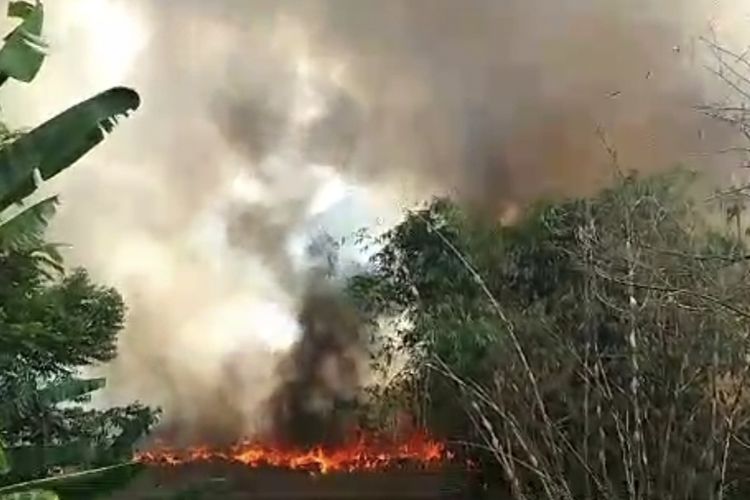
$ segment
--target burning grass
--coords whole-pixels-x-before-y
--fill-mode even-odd
[[[326,446],[320,445],[305,449],[270,445],[259,441],[243,441],[225,448],[218,448],[206,445],[202,445],[185,448],[174,448],[160,444],[152,449],[136,454],[136,460],[142,463],[167,466],[203,462],[226,462],[243,464],[251,468],[271,467],[305,471],[324,474],[334,472],[376,471],[396,469],[406,467],[428,469],[437,468],[451,460],[453,456],[444,444],[422,433],[414,433],[407,438],[397,442],[362,433],[355,438],[340,446]]]

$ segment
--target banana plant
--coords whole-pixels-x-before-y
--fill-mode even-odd
[[[7,422],[25,420],[40,413],[51,415],[45,421],[47,426],[55,426],[54,414],[59,405],[66,403],[81,403],[90,400],[91,394],[105,386],[104,378],[86,379],[67,377],[61,380],[52,382],[40,387],[36,381],[29,381],[28,387],[19,387],[18,393],[8,401],[0,402],[0,420]],[[88,440],[81,439],[59,444],[34,444],[9,447],[5,449],[6,463],[17,475],[29,477],[38,475],[51,467],[66,467],[88,463],[95,459],[97,454],[102,453],[98,444]]]
[[[68,168],[99,144],[110,134],[120,118],[138,109],[141,99],[135,90],[123,87],[114,87],[72,106],[38,126],[22,133],[11,133],[0,123],[0,253],[16,250],[42,253],[54,266],[62,263],[56,246],[44,245],[43,233],[58,204],[57,196],[53,196],[40,200],[30,200],[41,184]],[[7,12],[9,17],[19,19],[20,23],[5,38],[0,53],[0,87],[11,80],[27,83],[32,82],[40,70],[47,55],[47,44],[43,37],[44,9],[41,1],[10,0]],[[83,481],[83,489],[88,489],[91,481],[104,475],[111,484],[110,471],[87,471],[87,472],[4,487],[0,488],[0,500],[54,500],[59,497],[53,491],[63,491],[66,486],[74,488]],[[51,401],[83,396],[89,391],[100,387],[102,380],[75,381],[41,390],[36,396]],[[9,462],[0,442],[0,475],[9,473]],[[119,478],[129,476],[114,469]]]
[[[90,498],[101,498],[104,494],[125,486],[136,475],[144,468],[136,462],[126,462],[121,464],[69,473],[0,487],[0,500],[57,500],[61,497],[83,500]],[[41,471],[51,467],[64,467],[86,463],[103,451],[98,449],[95,444],[83,441],[60,445],[40,447],[32,445],[10,448],[4,451],[0,446],[0,475],[13,471],[27,474]],[[33,405],[58,405],[64,403],[80,402],[88,399],[91,393],[104,387],[106,381],[101,378],[88,379],[68,378],[58,382],[50,384],[41,389],[29,391],[27,397],[8,402],[0,402],[0,419],[8,419],[11,413],[21,414]],[[119,441],[123,440],[130,444],[141,434],[133,435],[124,429],[123,435],[114,441],[113,446],[117,446]]]
[[[122,117],[126,117],[140,106],[140,97],[135,90],[123,87],[113,87],[75,105],[25,133],[17,134],[0,142],[0,252],[34,247],[42,244],[41,236],[59,201],[55,195],[29,205],[28,199],[43,183],[68,168],[104,140]],[[33,4],[25,0],[16,0],[9,3],[8,14],[23,20],[5,39],[5,44],[0,51],[0,86],[9,79],[31,82],[38,72],[46,55],[46,44],[42,39],[43,18],[43,4],[39,1]]]
[[[131,462],[48,478],[31,481],[21,484],[0,488],[0,500],[56,500],[63,499],[92,500],[106,498],[116,491],[125,487],[139,474],[144,470],[144,465],[136,462]]]

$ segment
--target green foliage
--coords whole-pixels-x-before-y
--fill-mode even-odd
[[[122,115],[126,116],[141,105],[137,92],[117,86],[75,105],[37,127],[25,132],[12,132],[0,123],[0,439],[5,445],[0,466],[6,474],[0,481],[13,486],[0,488],[0,498],[57,498],[52,489],[62,494],[67,485],[80,490],[100,475],[66,475],[53,481],[17,482],[43,477],[61,469],[75,471],[130,459],[134,442],[154,424],[155,413],[138,404],[102,410],[85,408],[91,393],[103,387],[104,379],[77,379],[79,368],[110,360],[114,356],[116,336],[124,324],[124,305],[117,291],[92,284],[85,270],[79,269],[65,276],[59,245],[46,243],[43,235],[58,203],[56,196],[34,202],[28,202],[41,183],[59,174],[104,140]],[[29,83],[37,75],[47,51],[42,38],[44,15],[41,2],[11,1],[7,13],[22,21],[6,38],[0,53],[0,85],[10,78]]]
[[[2,475],[7,474],[10,470],[10,469],[6,455],[4,450],[1,446],[0,449],[0,475]]]
[[[114,356],[116,335],[122,327],[124,318],[124,304],[115,290],[94,285],[84,270],[77,270],[58,280],[50,281],[31,254],[10,253],[0,257],[0,373],[0,436],[6,444],[13,471],[5,480],[9,482],[42,476],[57,467],[83,467],[110,464],[131,458],[133,444],[154,424],[155,414],[146,408],[137,404],[105,410],[86,409],[78,404],[87,402],[89,393],[103,387],[103,379],[79,379],[74,375],[78,367],[109,360]]]
[[[678,171],[647,179],[626,178],[592,199],[577,199],[530,207],[524,220],[509,228],[441,199],[413,213],[386,235],[369,271],[350,280],[349,292],[373,323],[395,318],[396,338],[380,339],[375,368],[386,370],[392,359],[409,359],[404,372],[382,393],[391,397],[391,405],[415,413],[423,424],[457,441],[472,443],[492,452],[475,456],[492,463],[514,488],[516,497],[579,498],[711,498],[720,490],[746,491],[743,447],[732,436],[745,436],[750,407],[742,387],[748,373],[746,336],[750,323],[750,266],[742,242],[706,220],[707,209],[691,199],[693,175]]]
[[[0,330],[4,333],[0,337],[0,368],[6,377],[14,376],[17,369],[39,376],[50,376],[69,373],[73,367],[110,360],[114,356],[116,334],[122,328],[124,319],[124,303],[115,290],[94,285],[84,270],[79,269],[57,282],[49,283],[46,276],[39,270],[36,259],[30,254],[10,254],[0,257]]]
[[[106,383],[105,378],[85,379],[81,379],[69,378],[46,386],[38,391],[38,396],[41,403],[47,405],[52,405],[61,403],[67,401],[81,401],[91,393],[104,387]]]
[[[70,108],[30,131],[22,133],[11,133],[4,125],[0,127],[0,253],[11,250],[18,250],[21,245],[26,249],[36,249],[39,256],[45,256],[53,269],[59,266],[59,260],[43,246],[41,235],[54,211],[57,199],[52,198],[27,206],[26,199],[35,192],[41,182],[48,180],[67,168],[104,140],[106,134],[112,131],[120,116],[126,116],[140,106],[140,96],[132,89],[117,87],[100,93]],[[37,74],[45,58],[46,46],[42,39],[44,16],[42,2],[31,3],[23,0],[9,2],[8,15],[22,19],[21,24],[8,35],[0,52],[0,86],[10,77],[25,82],[31,82]],[[7,210],[11,205],[17,205],[16,210]]]
[[[43,200],[27,208],[22,209],[16,214],[9,214],[7,222],[2,218],[3,214],[0,214],[0,249],[7,251],[21,251],[39,248],[50,219],[55,215],[58,202],[58,198],[54,196]]]
[[[138,404],[104,410],[87,409],[80,404],[89,401],[90,393],[103,387],[104,379],[79,379],[76,375],[79,368],[112,359],[115,353],[116,336],[123,326],[125,306],[116,290],[93,284],[85,270],[78,269],[66,275],[50,275],[48,262],[35,250],[27,250],[21,245],[19,250],[0,253],[0,425],[0,440],[6,444],[6,454],[12,470],[0,482],[11,484],[48,475],[59,470],[78,470],[130,460],[135,442],[155,423],[156,413]],[[54,255],[57,249],[53,246],[47,251]]]
[[[4,481],[12,483],[24,479],[40,477],[59,467],[72,467],[78,468],[110,464],[129,459],[135,442],[155,423],[155,413],[137,404],[103,410],[86,409],[79,404],[88,401],[88,395],[103,386],[104,379],[81,379],[74,377],[77,367],[108,360],[114,356],[116,335],[122,327],[124,312],[122,300],[114,290],[93,285],[84,270],[78,270],[57,281],[50,282],[42,273],[31,256],[11,253],[0,259],[0,272],[6,275],[0,281],[0,392],[0,435],[5,443],[13,471]]]
[[[29,490],[23,492],[13,493],[1,496],[0,495],[0,500],[60,500],[57,494],[53,492],[44,490]]]
[[[34,4],[23,0],[14,0],[9,3],[8,10],[9,17],[21,18],[21,24],[6,36],[4,45],[0,51],[0,85],[9,77],[24,82],[29,82],[33,80],[40,69],[46,54],[47,46],[42,37],[44,15],[42,3],[38,1]]]
[[[13,478],[18,479],[38,477],[56,470],[65,469],[81,470],[90,467],[114,464],[130,460],[134,444],[154,422],[154,414],[143,407],[133,406],[100,411],[67,408],[63,409],[51,407],[43,408],[46,413],[44,422],[35,414],[34,423],[41,426],[40,430],[49,432],[46,436],[29,425],[28,429],[36,434],[27,434],[27,439],[39,442],[11,447],[6,450],[11,464]],[[9,433],[17,430],[10,428]]]
[[[30,489],[42,489],[46,491],[53,491],[63,499],[85,500],[99,498],[108,498],[110,494],[125,486],[138,474],[143,471],[143,465],[135,463],[127,463],[79,472],[63,474],[58,476],[36,480],[8,487],[0,487],[0,500],[5,498],[1,495],[12,494]]]
[[[85,154],[104,140],[105,133],[111,132],[117,122],[118,116],[126,115],[140,106],[140,99],[137,93],[131,89],[118,87],[103,92],[70,108],[30,131],[18,137],[0,150],[0,208],[4,208],[23,199],[36,191],[38,181],[33,178],[37,172],[41,180],[48,180],[73,164]]]

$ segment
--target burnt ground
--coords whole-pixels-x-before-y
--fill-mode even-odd
[[[451,500],[476,499],[482,496],[472,485],[474,481],[464,473],[452,471],[404,471],[335,473],[324,475],[312,475],[306,472],[274,469],[252,469],[240,464],[216,463],[195,463],[176,466],[151,466],[141,473],[124,489],[109,497],[115,500],[151,500],[164,499],[197,500],[201,499],[304,500],[362,499],[367,500]]]

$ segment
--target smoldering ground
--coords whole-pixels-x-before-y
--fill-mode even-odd
[[[714,86],[706,74],[697,37],[715,15],[716,2],[668,0],[624,2],[537,0],[414,1],[358,2],[344,0],[278,1],[249,0],[179,1],[65,0],[47,6],[54,52],[35,89],[19,91],[15,104],[58,109],[94,85],[126,83],[141,91],[144,105],[138,115],[123,124],[103,147],[70,172],[60,184],[64,203],[53,236],[74,246],[70,259],[122,290],[129,305],[128,326],[121,339],[119,357],[109,368],[108,402],[137,398],[164,408],[166,421],[189,433],[226,429],[243,434],[257,429],[259,413],[280,386],[276,357],[267,353],[269,342],[282,352],[305,330],[298,319],[311,287],[307,262],[293,247],[317,223],[309,208],[337,177],[366,186],[371,200],[381,196],[392,211],[377,214],[394,221],[399,205],[440,193],[450,193],[493,214],[542,195],[584,194],[609,181],[614,169],[603,142],[616,146],[621,167],[647,170],[684,162],[713,166],[703,155],[725,141],[725,130],[692,110],[692,106],[713,98]],[[128,61],[129,71],[100,78],[101,70],[84,64],[88,56],[110,68]],[[370,221],[333,208],[329,215],[354,227]],[[107,33],[99,32],[108,9],[114,9]]]

